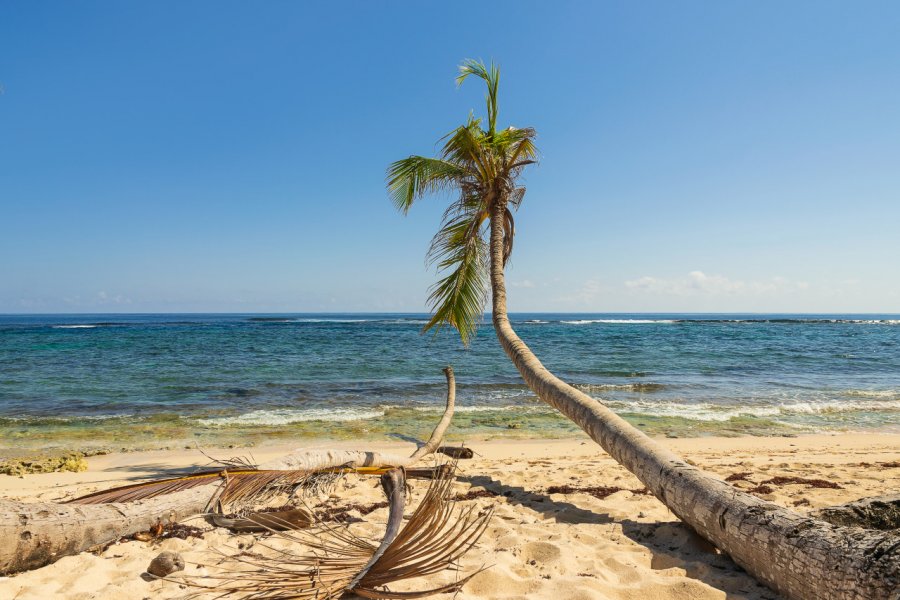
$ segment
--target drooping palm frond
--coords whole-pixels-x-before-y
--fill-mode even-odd
[[[388,169],[387,184],[391,200],[399,210],[405,214],[416,200],[426,194],[452,187],[454,182],[463,172],[458,165],[443,160],[416,156],[410,157],[393,162]]]
[[[262,542],[256,544],[264,551],[226,556],[221,566],[228,572],[195,579],[190,584],[227,596],[248,598],[322,600],[338,598],[349,592],[364,598],[387,599],[421,598],[429,595],[457,591],[473,576],[469,575],[451,583],[424,591],[404,592],[390,590],[385,586],[395,582],[434,574],[456,565],[460,557],[473,547],[485,530],[492,511],[457,510],[451,497],[452,469],[432,481],[423,499],[404,525],[403,521],[405,480],[401,468],[383,476],[382,482],[389,501],[389,512],[385,535],[378,545],[355,535],[348,526],[330,527],[323,525],[315,530],[272,532],[277,538],[291,545],[309,548],[309,554],[300,554]]]
[[[513,206],[514,209],[518,209],[522,202],[527,189],[523,186],[514,188],[510,194],[509,201],[509,205]]]
[[[487,297],[488,283],[487,272],[488,248],[486,242],[477,234],[481,224],[477,220],[455,222],[460,231],[448,231],[448,240],[439,242],[443,258],[438,264],[440,269],[453,269],[431,287],[428,302],[433,314],[428,323],[424,326],[425,330],[433,328],[438,332],[445,323],[457,329],[464,344],[468,344],[477,327],[477,319],[483,312]]]
[[[513,243],[515,232],[515,228],[514,219],[511,211],[507,207],[504,212],[504,238],[503,259],[503,263],[505,266],[511,254],[513,249]]]

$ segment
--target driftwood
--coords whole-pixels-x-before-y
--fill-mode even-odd
[[[455,459],[471,459],[474,457],[474,453],[472,449],[464,446],[442,446],[436,449],[437,453],[443,454]]]
[[[210,478],[210,484],[134,501],[96,504],[60,503],[29,503],[0,499],[0,575],[37,568],[53,562],[64,556],[74,554],[113,542],[122,537],[146,530],[159,522],[176,522],[191,516],[208,512],[222,488],[223,478]],[[265,470],[289,470],[313,472],[352,467],[394,467],[411,465],[427,454],[420,448],[410,457],[367,451],[313,449],[297,451],[275,461],[259,466]],[[451,419],[455,401],[455,381],[452,368],[448,367],[444,370],[448,386],[445,412],[424,448],[438,448]]]

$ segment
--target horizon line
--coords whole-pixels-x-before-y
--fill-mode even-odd
[[[179,315],[217,315],[221,316],[238,315],[432,315],[427,311],[282,311],[276,312],[268,311],[228,312],[206,311],[174,311],[170,312],[54,312],[36,313],[16,312],[10,313],[0,312],[0,317],[53,316],[92,316],[96,315],[119,316]],[[900,316],[900,312],[880,311],[838,311],[816,312],[778,311],[610,311],[541,311],[508,311],[509,315],[524,314],[563,315],[885,315]],[[484,316],[490,316],[492,312],[484,312]]]

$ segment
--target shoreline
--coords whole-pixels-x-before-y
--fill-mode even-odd
[[[206,448],[252,449],[275,444],[315,444],[361,440],[369,444],[386,443],[397,437],[397,432],[420,439],[428,436],[444,407],[436,405],[427,409],[415,408],[393,409],[376,418],[326,421],[312,420],[286,424],[224,427],[202,427],[186,418],[104,419],[85,427],[62,421],[51,427],[37,427],[23,424],[11,425],[0,418],[0,464],[5,460],[53,457],[71,453],[80,453],[87,457],[107,454]],[[675,439],[757,437],[765,439],[817,435],[900,435],[900,424],[884,423],[878,426],[827,428],[784,424],[764,417],[742,414],[725,419],[694,419],[682,416],[637,414],[616,411],[622,418],[651,437]],[[457,410],[445,438],[448,443],[460,443],[472,441],[563,440],[582,434],[579,427],[551,408],[539,405],[507,407],[494,410]]]
[[[693,598],[699,600],[773,600],[779,598],[682,525],[656,498],[643,494],[641,483],[584,435],[556,440],[471,440],[476,459],[461,461],[453,491],[472,497],[460,503],[462,508],[494,509],[494,517],[479,544],[461,560],[469,573],[488,565],[455,596],[460,600],[479,600],[528,597],[543,600],[558,598],[618,600]],[[820,434],[783,438],[741,437],[657,438],[659,442],[717,477],[744,474],[732,485],[776,503],[803,512],[900,489],[900,434]],[[213,572],[220,551],[254,541],[248,536],[233,537],[195,520],[189,523],[207,529],[199,538],[119,542],[100,552],[66,557],[44,568],[0,579],[0,597],[35,600],[51,597],[67,600],[121,600],[146,597],[167,599],[182,598],[186,592],[179,584],[178,577]],[[119,453],[88,457],[88,471],[0,477],[0,496],[25,501],[58,501],[95,490],[166,475],[179,475],[210,461],[196,450],[177,450]],[[384,500],[379,488],[370,480],[352,474],[340,482],[334,491],[308,500],[321,506],[368,505]],[[162,549],[180,552],[189,566],[170,581],[145,581],[139,576]],[[302,444],[273,443],[250,449],[206,449],[210,455],[222,458],[250,454],[260,463],[295,449]],[[372,442],[338,441],[307,446],[380,450],[408,454],[416,445],[406,441]],[[387,509],[376,509],[351,526],[372,540],[382,534]],[[393,587],[407,592],[446,583],[456,576],[451,571]],[[423,484],[412,482],[413,502],[422,496]],[[813,478],[834,484],[823,487],[802,483]],[[774,477],[793,481],[774,483]],[[590,488],[605,490],[597,496]]]

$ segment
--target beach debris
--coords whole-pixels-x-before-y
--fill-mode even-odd
[[[189,537],[203,537],[204,530],[194,526],[177,523],[168,523],[164,524],[161,520],[146,531],[140,531],[130,536],[121,537],[118,541],[125,542],[132,540],[148,542],[172,538],[185,539]]]
[[[184,570],[185,564],[183,557],[179,553],[171,551],[163,551],[153,559],[147,569],[147,573],[162,578],[167,576],[174,572]]]
[[[792,476],[777,476],[760,483],[781,486],[791,484],[802,484],[807,485],[811,488],[843,489],[842,486],[834,482],[821,479],[810,479]]]
[[[835,482],[819,479],[811,479],[794,476],[777,476],[761,481],[757,483],[751,480],[752,472],[738,472],[726,477],[724,481],[733,483],[740,482],[745,482],[755,486],[745,490],[750,493],[766,495],[774,492],[773,486],[780,487],[786,485],[795,484],[806,485],[810,488],[835,489],[843,489],[841,485]]]
[[[562,494],[585,493],[599,499],[603,499],[615,493],[623,491],[628,491],[636,495],[650,495],[648,488],[629,489],[616,486],[592,486],[580,487],[567,485],[551,486],[547,488],[546,493],[551,494],[557,493]]]
[[[361,520],[350,514],[355,512],[362,516],[368,515],[376,510],[388,507],[388,502],[378,502],[367,505],[352,503],[348,505],[337,507],[329,507],[316,513],[316,520],[321,523],[330,522],[346,523]]]
[[[486,489],[471,489],[465,493],[457,494],[454,498],[455,501],[468,501],[483,498],[493,498],[501,495],[497,492]]]
[[[308,509],[295,507],[283,508],[276,510],[265,510],[251,512],[242,517],[235,516],[231,517],[214,514],[206,515],[207,522],[217,527],[226,528],[237,533],[244,533],[293,530],[309,527],[314,522],[314,516]]]
[[[132,538],[133,540],[147,542],[152,541],[156,537],[149,531],[141,531],[143,532],[138,532],[133,535]]]
[[[314,529],[272,531],[272,535],[296,546],[311,549],[308,553],[294,555],[288,550],[280,549],[273,554],[243,553],[225,558],[218,566],[226,572],[193,579],[189,584],[212,590],[222,596],[315,599],[336,598],[351,592],[360,597],[381,599],[423,597],[428,595],[458,591],[477,571],[446,585],[414,593],[393,591],[385,586],[398,581],[430,575],[455,566],[460,558],[475,545],[485,530],[492,514],[492,510],[457,509],[450,491],[455,473],[452,467],[432,480],[422,500],[404,523],[407,489],[404,468],[391,469],[380,477],[389,510],[384,536],[377,546],[353,533],[350,525],[330,526],[319,522]]]
[[[471,459],[474,457],[474,453],[472,449],[464,446],[442,446],[437,448],[436,452],[450,457],[454,459]]]

